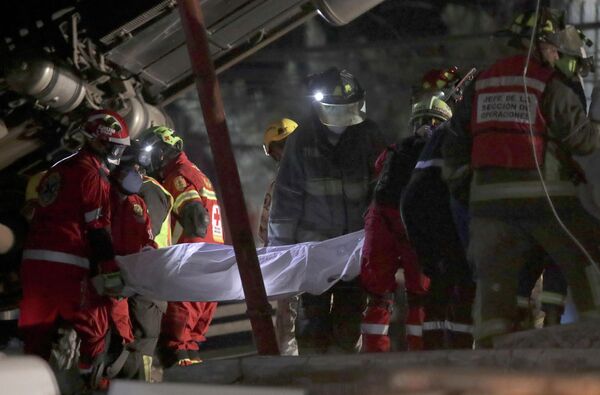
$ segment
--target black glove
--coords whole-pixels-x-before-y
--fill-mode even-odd
[[[205,237],[208,229],[209,217],[207,210],[200,202],[195,201],[186,204],[181,210],[180,215],[181,223],[183,227],[183,234],[187,237]]]
[[[399,206],[402,189],[407,185],[415,165],[416,159],[404,151],[388,148],[386,159],[374,191],[375,201],[380,204]]]

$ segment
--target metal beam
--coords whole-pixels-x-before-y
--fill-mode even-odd
[[[279,351],[271,318],[272,308],[268,301],[254,243],[238,171],[232,149],[221,96],[220,88],[210,54],[204,19],[198,0],[178,0],[179,10],[200,102],[213,156],[218,162],[215,167],[220,187],[222,201],[232,240],[253,332],[259,355],[278,355]]]

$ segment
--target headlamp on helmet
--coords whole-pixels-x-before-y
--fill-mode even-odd
[[[324,125],[329,126],[347,127],[361,123],[366,119],[366,112],[365,93],[354,76],[346,70],[340,70],[336,68],[332,68],[322,73],[315,74],[308,77],[308,88],[312,97],[315,110],[320,120]]]
[[[135,142],[135,149],[137,157],[137,162],[150,173],[160,169],[164,164],[165,157],[172,156],[182,151],[183,147],[183,141],[180,137],[176,136],[173,129],[163,126],[158,126],[147,129],[141,133],[139,137]]]

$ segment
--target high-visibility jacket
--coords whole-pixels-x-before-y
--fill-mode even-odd
[[[181,152],[172,162],[168,164],[163,173],[164,180],[163,185],[174,199],[173,208],[173,221],[177,227],[179,224],[179,216],[183,207],[187,204],[194,201],[200,202],[208,212],[209,218],[209,223],[207,233],[204,238],[196,237],[186,237],[183,235],[179,236],[177,243],[195,242],[224,243],[224,233],[221,210],[217,200],[216,195],[211,182],[206,175],[191,162],[187,157],[185,153]]]
[[[499,61],[478,76],[475,85],[471,123],[471,132],[473,136],[472,153],[472,167],[476,169],[487,167],[497,167],[515,169],[536,169],[531,143],[530,122],[533,132],[533,142],[539,163],[543,164],[546,142],[546,122],[540,109],[540,105],[546,84],[554,75],[553,69],[540,63],[532,58],[528,64],[527,78],[522,78],[523,71],[527,58],[523,55],[517,55]]]
[[[88,150],[84,149],[59,163],[46,172],[38,187],[38,201],[23,255],[23,259],[51,261],[72,265],[89,270],[89,249],[86,230],[110,227],[110,185],[107,177],[108,169]]]
[[[148,176],[144,176],[144,181],[139,194],[143,199],[147,207],[154,236],[154,242],[161,248],[172,245],[171,216],[171,211],[173,207],[173,197],[158,181],[153,178]]]

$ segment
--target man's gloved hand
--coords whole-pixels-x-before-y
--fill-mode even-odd
[[[181,223],[183,227],[183,232],[186,237],[205,237],[207,233],[209,221],[209,216],[207,211],[203,205],[200,202],[194,201],[186,204],[181,210],[180,215]]]
[[[592,121],[599,122],[600,122],[600,86],[595,86],[593,89],[591,96],[591,101],[589,109],[589,117]]]
[[[122,277],[120,271],[115,271],[117,272],[104,273],[97,275],[91,279],[93,285],[99,295],[103,295],[110,296],[118,298],[122,296],[124,290],[125,284]]]

